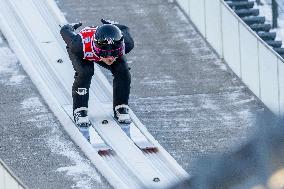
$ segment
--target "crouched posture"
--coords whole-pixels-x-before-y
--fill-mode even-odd
[[[80,23],[72,25],[68,24],[63,26],[60,31],[61,36],[67,45],[66,48],[75,71],[74,82],[72,87],[73,107],[73,114],[76,125],[80,128],[84,127],[87,129],[90,124],[87,114],[88,110],[89,90],[92,77],[94,73],[94,62],[111,71],[114,77],[113,80],[113,104],[114,116],[118,121],[127,123],[132,122],[128,113],[129,109],[128,102],[130,90],[131,76],[129,71],[125,54],[133,50],[134,44],[132,37],[130,36],[128,27],[118,24],[112,24],[109,22],[102,19],[103,25],[95,27],[84,27],[79,33],[75,33],[75,30],[83,24]]]

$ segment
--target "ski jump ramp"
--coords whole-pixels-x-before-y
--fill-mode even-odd
[[[68,113],[72,105],[71,88],[73,81],[74,70],[66,52],[64,43],[59,33],[59,26],[67,23],[64,17],[53,0],[0,0],[0,28],[25,69],[37,87],[47,103],[72,139],[82,150],[114,188],[165,188],[188,177],[188,175],[178,164],[151,135],[143,124],[139,120],[131,110],[131,116],[133,120],[133,126],[139,134],[156,147],[159,151],[142,150],[133,142],[112,118],[112,88],[98,67],[96,66],[90,90],[89,111],[90,118],[94,125],[94,127],[102,142],[110,148],[111,152],[106,154],[99,153],[99,150],[85,140],[85,139],[74,125]],[[104,124],[103,120],[108,120],[108,124]]]

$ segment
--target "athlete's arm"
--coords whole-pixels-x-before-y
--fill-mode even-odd
[[[67,24],[62,27],[61,26],[60,33],[67,46],[65,47],[68,48],[71,50],[72,54],[73,53],[79,57],[82,58],[83,56],[83,47],[82,40],[79,34],[78,34],[74,32],[78,27],[79,22],[78,24],[73,25]]]
[[[123,25],[117,24],[115,24],[122,32],[124,38],[125,48],[125,52],[126,54],[130,52],[134,47],[134,41],[130,34],[129,29],[128,27]]]

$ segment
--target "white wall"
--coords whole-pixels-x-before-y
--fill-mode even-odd
[[[251,90],[254,94],[259,97],[260,96],[259,79],[259,58],[258,53],[259,53],[258,49],[258,45],[259,45],[257,37],[256,38],[253,34],[252,36],[251,33],[247,28],[247,27],[240,23],[239,22],[239,27],[240,33],[238,34],[242,37],[239,38],[240,44],[240,64],[242,69],[241,70],[241,78],[243,81]]]
[[[223,47],[223,54],[222,56],[234,72],[240,77],[241,77],[241,71],[240,56],[240,52],[239,27],[239,23],[237,19],[231,14],[232,13],[225,8],[227,7],[221,6],[221,10],[222,16],[227,19],[222,20],[221,28],[222,34],[221,39],[222,37]],[[220,21],[220,17],[219,19],[219,23]],[[207,29],[210,30],[210,28]]]
[[[11,172],[4,164],[0,159],[0,189],[22,189],[26,188],[19,181]]]
[[[264,102],[262,103],[266,104],[269,109],[274,110],[275,113],[279,113],[279,101],[278,90],[279,92],[278,83],[278,63],[277,65],[278,60],[276,56],[272,53],[270,53],[270,49],[268,49],[265,45],[261,44],[260,43],[259,50],[259,71],[260,77],[259,75],[260,81],[260,93],[261,91],[260,99]]]
[[[278,67],[279,73],[277,74],[279,74],[278,78],[279,92],[279,101],[280,111],[280,115],[284,115],[284,76],[283,78],[284,74],[284,65],[282,61],[278,59]]]
[[[273,112],[278,115],[284,115],[284,60],[270,47],[258,37],[256,33],[249,28],[228,6],[223,0],[176,0],[177,2],[190,18],[200,32],[216,51],[226,62],[235,73],[262,102]]]
[[[219,20],[221,12],[221,7],[220,9],[221,4],[217,2],[221,1],[219,0],[205,0],[205,27],[209,29],[206,29],[206,37],[208,41],[216,51],[219,54],[223,54],[222,33],[222,29],[220,20]],[[215,11],[209,11],[211,10],[217,10]]]
[[[205,19],[206,15],[205,10],[205,0],[190,0],[188,4],[189,4],[189,15],[192,21],[196,26],[201,33],[205,36],[206,34],[206,30]]]

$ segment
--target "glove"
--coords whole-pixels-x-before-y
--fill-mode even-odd
[[[101,19],[101,22],[104,24],[118,24],[118,22],[110,20]]]
[[[78,22],[80,23],[75,23],[71,24],[74,30],[75,30],[82,26],[82,22]]]
[[[109,20],[101,19],[101,22],[104,24],[112,24],[118,27],[122,32],[127,31],[128,31],[128,27],[124,25],[117,23],[119,22]]]

